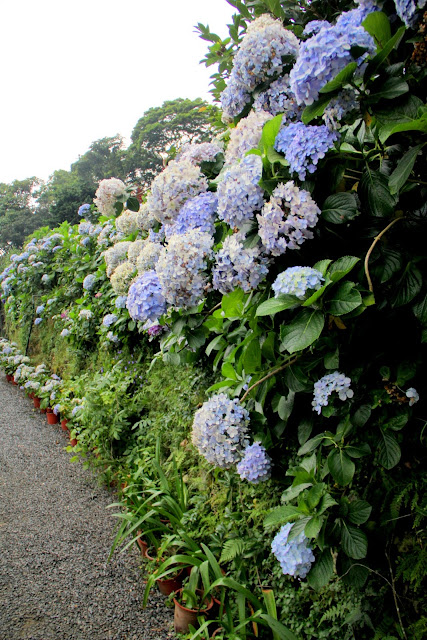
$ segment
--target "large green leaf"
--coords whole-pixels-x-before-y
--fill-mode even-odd
[[[337,282],[348,274],[355,266],[359,262],[359,258],[352,256],[344,256],[334,262],[329,269],[328,274],[332,282]]]
[[[329,581],[333,574],[333,560],[331,551],[328,547],[318,556],[307,577],[308,584],[313,588],[317,590],[325,586]]]
[[[326,311],[332,315],[337,316],[343,315],[349,313],[362,304],[362,298],[360,292],[355,288],[355,284],[347,281],[340,284],[338,288],[332,293],[332,297],[328,300],[325,306]]]
[[[227,295],[223,296],[221,304],[222,309],[225,318],[237,318],[242,316],[244,309],[245,293],[241,289],[237,288]]]
[[[362,23],[362,25],[374,39],[378,49],[383,49],[391,37],[390,23],[386,15],[382,12],[377,11],[369,14]]]
[[[259,316],[273,315],[281,311],[291,308],[293,308],[301,304],[301,300],[295,296],[289,295],[282,295],[275,298],[271,298],[264,302],[259,305],[256,311],[256,315]]]
[[[420,144],[408,150],[399,161],[395,169],[390,176],[388,182],[391,195],[392,194],[397,194],[403,186],[411,173],[419,152],[424,145]]]
[[[395,196],[391,194],[388,184],[388,177],[378,171],[369,170],[365,170],[362,176],[358,192],[365,206],[368,210],[370,214],[376,217],[388,217],[394,212],[396,201]]]
[[[355,194],[344,192],[335,194],[328,197],[324,203],[322,210],[322,217],[329,222],[336,224],[343,224],[355,218],[359,213]]]
[[[250,374],[254,373],[260,369],[261,365],[261,349],[258,337],[254,337],[254,339],[244,348],[243,355],[243,366],[246,374]]]
[[[391,303],[393,307],[400,307],[412,301],[418,294],[421,291],[423,280],[422,274],[414,264],[408,264],[402,276],[396,286],[391,299]]]
[[[387,469],[391,469],[397,465],[401,457],[401,450],[398,443],[392,434],[381,431],[381,440],[378,449],[378,462]]]
[[[340,89],[351,80],[357,67],[357,62],[350,62],[347,66],[338,73],[337,76],[322,87],[319,92],[321,94],[327,94],[336,91]]]
[[[318,100],[305,108],[302,114],[302,121],[306,126],[314,119],[318,117],[322,116],[326,108],[333,96],[330,94],[326,94],[320,96]]]
[[[344,486],[348,485],[352,481],[355,470],[355,464],[343,450],[339,448],[334,448],[328,456],[328,468],[333,478],[339,485]]]
[[[387,59],[389,55],[394,48],[398,46],[406,30],[405,26],[402,26],[388,41],[384,46],[380,52],[369,62],[365,71],[364,78],[364,82],[366,83],[370,77],[374,76],[379,68]]]
[[[264,526],[276,526],[291,522],[301,517],[301,512],[297,507],[289,505],[278,507],[267,514],[264,520]]]
[[[283,114],[279,114],[267,122],[263,127],[261,139],[259,144],[259,148],[265,153],[267,153],[267,151],[270,147],[274,147],[275,140],[280,129],[283,118]]]
[[[344,551],[350,558],[359,559],[366,557],[368,545],[366,535],[360,530],[344,522],[342,526],[341,537],[341,541]]]
[[[372,511],[372,507],[366,501],[362,500],[356,500],[349,503],[348,508],[348,512],[347,517],[351,523],[356,524],[364,524],[368,519]]]
[[[286,350],[291,354],[302,350],[314,343],[320,335],[323,329],[325,321],[324,315],[319,311],[304,309],[295,319],[295,320],[281,329],[281,341],[280,351]]]

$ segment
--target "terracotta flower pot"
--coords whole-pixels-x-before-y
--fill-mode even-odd
[[[40,398],[39,398],[35,396],[33,398],[33,403],[35,408],[40,408]]]
[[[51,425],[56,424],[59,422],[58,416],[56,415],[52,412],[47,412],[46,416],[47,418],[47,423]]]
[[[142,557],[147,557],[147,555],[148,543],[140,537],[138,537],[136,541],[141,553]],[[140,536],[142,535],[142,531],[137,531],[138,535]]]
[[[46,413],[53,413],[53,409],[51,407],[47,407],[46,409]]]
[[[45,414],[47,413],[47,409],[45,408],[40,408],[41,413]]]
[[[13,378],[13,376],[9,374],[6,374],[6,379],[8,382],[12,382]]]
[[[175,577],[165,578],[156,580],[157,585],[161,593],[166,596],[170,595],[172,592],[176,592],[181,589],[184,576],[184,569],[181,569],[176,575]]]
[[[63,419],[61,422],[61,429],[64,431],[68,431],[68,427],[67,425],[68,421],[67,419]]]
[[[70,440],[70,445],[73,447],[77,445],[77,439],[75,438],[71,439]]]
[[[174,628],[176,632],[187,633],[189,632],[189,625],[197,626],[197,617],[201,615],[206,615],[213,605],[213,600],[209,595],[203,609],[191,609],[184,606],[179,600],[182,593],[182,589],[180,589],[173,600],[175,605],[174,616]],[[196,590],[196,595],[202,596],[202,590]]]
[[[18,386],[18,384],[15,380],[13,376],[12,377],[12,384],[16,386]]]

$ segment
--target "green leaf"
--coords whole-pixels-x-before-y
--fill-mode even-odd
[[[363,202],[373,216],[378,217],[388,217],[394,212],[396,201],[395,196],[390,193],[387,176],[377,171],[369,170],[365,170],[360,181],[358,192]]]
[[[336,224],[343,224],[355,218],[359,213],[355,194],[353,193],[344,192],[335,194],[328,197],[324,203],[322,211],[322,217],[329,222]]]
[[[340,89],[351,80],[357,67],[357,62],[350,62],[345,68],[340,71],[334,79],[330,81],[322,87],[319,92],[321,94],[331,93]]]
[[[427,324],[427,294],[423,299],[414,305],[412,309],[415,316],[421,323],[422,324]]]
[[[348,511],[347,518],[351,523],[360,525],[365,523],[368,519],[371,513],[372,508],[367,501],[361,500],[356,500],[349,503],[348,507]]]
[[[346,454],[352,458],[358,459],[370,454],[371,453],[371,449],[368,443],[363,443],[356,446],[354,445],[346,446],[345,449]]]
[[[136,322],[134,320],[130,320],[132,321],[129,321],[128,325],[128,329],[129,331],[133,331],[134,330],[136,326]]]
[[[384,46],[380,52],[369,62],[365,71],[364,78],[365,85],[369,78],[376,74],[377,70],[381,65],[387,58],[393,49],[398,46],[406,30],[405,26],[402,26],[388,41]]]
[[[325,259],[319,261],[313,265],[313,269],[315,269],[320,272],[324,277],[326,274],[327,270],[329,266],[332,262],[333,261],[329,259]]]
[[[312,486],[312,483],[301,483],[294,486],[294,485],[290,487],[284,491],[281,497],[282,502],[287,502],[292,500],[295,498],[307,488]]]
[[[390,23],[386,15],[382,12],[371,12],[362,23],[362,25],[365,29],[374,39],[378,49],[383,49],[391,37]]]
[[[385,99],[391,100],[396,98],[408,92],[409,90],[409,86],[407,82],[401,78],[397,77],[393,77],[386,80],[381,86],[377,92],[371,93],[367,101],[370,102],[374,102]]]
[[[191,349],[197,349],[204,345],[206,341],[206,336],[205,332],[203,328],[198,328],[191,332],[186,336],[188,344]]]
[[[227,362],[225,362],[222,366],[221,371],[222,375],[227,378],[229,378],[236,381],[237,379],[237,375],[235,370],[231,363]]]
[[[334,369],[334,370],[338,369],[339,365],[339,349],[338,347],[332,352],[330,352],[325,355],[323,360],[324,366],[327,369]]]
[[[318,100],[310,105],[306,106],[302,114],[302,121],[306,126],[314,119],[318,117],[322,116],[326,108],[333,96],[329,94],[321,95]]]
[[[325,438],[325,433],[322,433],[315,436],[303,444],[298,451],[297,455],[301,456],[314,450],[320,445]]]
[[[327,548],[318,556],[307,577],[308,584],[315,590],[319,590],[327,584],[333,575],[333,560],[331,550]]]
[[[302,514],[298,508],[290,505],[281,506],[274,509],[268,513],[264,520],[264,527],[282,525],[300,518]]]
[[[277,152],[274,148],[275,147],[269,147],[266,154],[268,161],[272,164],[276,163],[280,163],[283,166],[289,166],[289,163],[283,155]]]
[[[389,433],[381,431],[381,440],[378,449],[378,462],[385,468],[389,470],[396,466],[400,460],[401,456],[401,450],[399,445],[393,435]]]
[[[237,288],[230,293],[222,297],[221,307],[225,318],[238,318],[242,317],[244,310],[245,293],[241,289]]]
[[[302,350],[314,343],[318,338],[322,332],[325,321],[324,315],[319,311],[304,309],[291,323],[283,328],[281,335],[282,340],[280,350],[286,350],[291,354]]]
[[[313,422],[310,420],[303,420],[298,426],[298,441],[301,446],[305,444],[305,443],[308,439],[309,438],[313,428]]]
[[[423,116],[422,118],[416,119],[405,123],[397,124],[392,127],[387,127],[383,132],[381,129],[380,135],[380,139],[383,144],[389,137],[395,133],[411,131],[420,131],[427,134],[427,117]]]
[[[132,196],[127,199],[126,205],[127,209],[134,212],[138,212],[140,208],[140,204],[137,198]]]
[[[279,114],[267,122],[263,127],[261,139],[259,144],[259,148],[266,153],[269,148],[272,147],[274,148],[274,144],[278,133],[280,129],[283,118],[283,114]]]
[[[290,391],[287,397],[282,396],[278,404],[278,412],[279,416],[283,421],[287,421],[292,412],[293,407],[294,403],[295,393]]]
[[[291,392],[292,391],[297,393],[303,391],[309,391],[312,387],[312,383],[305,373],[302,368],[294,364],[294,365],[287,367],[284,372],[283,377],[285,383]]]
[[[418,155],[423,145],[421,144],[408,150],[400,160],[395,169],[390,176],[388,181],[390,192],[393,195],[398,193],[405,183],[411,173]]]
[[[330,268],[328,274],[332,282],[337,282],[348,274],[354,267],[359,261],[359,258],[352,256],[344,256],[340,258],[333,263]]]
[[[408,265],[399,281],[395,287],[393,294],[391,297],[391,303],[392,307],[400,307],[412,301],[418,294],[422,288],[423,278],[421,273],[416,266],[412,264],[408,264]]]
[[[264,0],[265,3],[272,14],[278,18],[285,19],[285,14],[281,6],[280,1],[281,0]]]
[[[246,374],[250,374],[254,373],[261,368],[261,349],[258,337],[256,337],[244,348],[243,357],[243,366]]]
[[[345,523],[343,523],[341,535],[341,541],[344,552],[351,558],[356,559],[361,559],[366,557],[368,545],[366,535],[360,530]]]
[[[390,429],[395,431],[399,431],[406,426],[409,418],[408,413],[404,412],[406,413],[396,416],[395,416],[385,423],[383,426],[384,429]]]
[[[355,470],[355,465],[348,455],[341,448],[333,448],[328,457],[328,468],[334,480],[342,486],[346,486],[352,481]]]
[[[327,312],[334,316],[340,316],[351,312],[362,304],[362,298],[360,292],[355,288],[355,284],[347,281],[341,284],[333,293],[333,297],[328,300],[325,306]]]
[[[205,350],[206,355],[210,355],[212,351],[222,349],[220,348],[226,344],[224,339],[222,335],[217,335],[214,339],[210,341]]]
[[[304,530],[304,534],[307,538],[311,539],[312,538],[316,538],[320,532],[323,522],[323,518],[316,516],[312,517],[306,525]]]
[[[381,279],[382,284],[386,282],[397,272],[402,268],[402,256],[400,252],[391,249],[382,250],[383,268]]]
[[[295,296],[289,295],[282,295],[275,298],[271,298],[264,302],[259,305],[256,311],[256,315],[259,316],[273,315],[281,311],[291,308],[293,308],[301,304],[301,300]]]

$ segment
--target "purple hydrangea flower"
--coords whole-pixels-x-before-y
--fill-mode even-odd
[[[214,224],[215,216],[218,204],[218,199],[215,193],[207,192],[186,201],[180,210],[174,223],[170,225],[165,225],[165,235],[167,240],[174,234],[183,234],[194,229],[213,235],[215,228]]]
[[[121,296],[118,296],[115,301],[115,305],[116,309],[121,309],[126,308],[127,296],[123,296],[125,295]]]
[[[86,215],[90,210],[90,204],[86,204],[88,203],[81,205],[78,210],[78,215],[82,217]]]
[[[42,318],[38,317],[36,319],[35,317],[34,324],[35,326],[36,324],[36,326],[40,324],[42,322]]]
[[[289,75],[286,74],[272,83],[265,91],[259,93],[254,102],[254,108],[257,112],[261,110],[271,114],[274,116],[283,113],[283,122],[289,122],[300,119],[302,114],[303,108],[297,104],[295,97],[290,86]]]
[[[317,412],[320,416],[323,406],[327,406],[329,397],[333,392],[337,392],[339,399],[343,401],[353,397],[354,393],[350,388],[351,379],[338,371],[325,375],[314,384],[314,394],[312,404],[313,410]]]
[[[229,468],[240,460],[242,453],[248,444],[247,433],[249,422],[249,412],[242,407],[236,398],[231,399],[223,393],[213,396],[198,409],[195,414],[192,429],[192,441],[198,451],[209,463],[222,468]]]
[[[150,270],[145,272],[134,281],[129,289],[126,305],[132,319],[143,321],[155,321],[165,313],[166,309],[166,303],[158,277],[154,270]]]
[[[117,321],[118,317],[116,314],[108,314],[106,315],[105,315],[102,322],[103,326],[108,327],[109,327]]]
[[[95,284],[96,280],[96,276],[93,274],[89,274],[84,278],[83,283],[83,289],[87,290],[88,291],[92,290]]]
[[[317,126],[305,125],[302,123],[292,123],[281,128],[276,138],[274,146],[276,150],[285,154],[286,159],[290,165],[290,171],[298,173],[299,180],[305,180],[307,172],[314,173],[318,163],[333,146],[339,135],[334,131],[330,131],[327,126],[323,125]]]
[[[313,238],[313,233],[309,230],[317,224],[320,211],[308,191],[302,190],[295,186],[293,180],[283,184],[279,184],[273,192],[269,202],[263,207],[261,214],[257,216],[259,228],[259,234],[265,250],[269,254],[276,256],[283,254],[288,249],[297,249],[307,239]]]
[[[273,553],[279,562],[282,570],[283,574],[301,578],[305,578],[310,570],[313,562],[315,561],[315,557],[312,551],[308,546],[308,540],[302,532],[292,540],[288,542],[289,533],[293,525],[288,523],[283,526],[273,539],[271,547]]]
[[[271,459],[266,452],[265,449],[258,441],[244,449],[242,460],[237,465],[237,472],[242,480],[246,480],[252,484],[256,484],[268,480],[271,474]]]
[[[228,293],[239,287],[246,292],[255,289],[268,273],[267,260],[261,256],[259,247],[244,248],[243,242],[244,238],[239,234],[235,234],[227,237],[224,241],[223,246],[216,254],[216,261],[213,272],[213,287],[224,294]]]
[[[57,417],[60,412],[60,408],[61,410],[60,404],[55,404],[53,408],[53,412]]]
[[[324,280],[322,273],[315,269],[308,267],[303,267],[295,266],[287,269],[278,275],[272,286],[276,297],[283,294],[294,295],[301,299],[305,297],[307,291],[317,290],[321,287]]]
[[[260,157],[256,155],[249,155],[244,158],[241,163],[232,166],[224,172],[223,180],[219,183],[217,191],[218,197],[218,216],[233,228],[236,227],[240,229],[244,223],[251,220],[255,211],[261,209],[264,203],[263,190],[258,184],[262,175],[262,161]]]
[[[37,306],[36,310],[36,314],[39,315],[40,315],[44,312],[45,306],[46,305],[42,304],[38,306]]]

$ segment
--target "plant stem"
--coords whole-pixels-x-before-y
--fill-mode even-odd
[[[373,293],[373,286],[369,271],[368,265],[371,254],[377,243],[381,238],[397,221],[405,219],[403,215],[402,217],[396,218],[385,228],[376,236],[367,253],[365,259],[364,264],[365,274],[368,281],[369,290]]]
[[[272,371],[252,385],[252,386],[247,389],[240,402],[243,402],[250,392],[259,385],[266,380],[275,375],[289,366],[290,366],[298,360],[300,356],[297,356],[292,359],[282,366]]]
[[[393,596],[394,601],[397,614],[401,630],[405,640],[407,640],[407,636],[404,628],[397,599],[397,594],[395,588],[395,583],[390,557],[386,551],[386,557],[389,565],[389,569],[391,578],[391,585]]]

